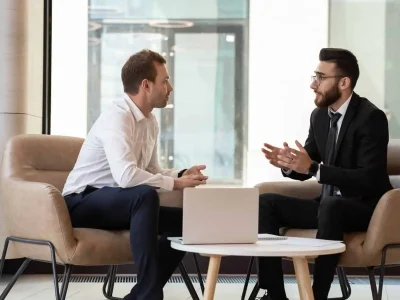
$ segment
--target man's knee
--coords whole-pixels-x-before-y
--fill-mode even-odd
[[[144,202],[158,207],[160,206],[160,201],[159,196],[156,190],[157,189],[151,188],[149,189],[148,189],[142,194],[142,198]]]
[[[139,187],[138,187],[133,191],[132,196],[132,204],[131,210],[132,212],[136,211],[136,209],[138,205],[143,208],[144,207],[154,210],[159,210],[160,204],[159,196],[155,188],[150,186],[144,185]]]
[[[343,208],[344,206],[344,199],[339,197],[327,197],[322,199],[319,207],[318,220],[318,229],[317,238],[324,239],[339,240],[343,240],[343,232],[345,219],[343,218],[344,214]]]
[[[270,193],[264,193],[259,196],[259,204],[260,212],[272,212],[275,208],[276,210],[277,202],[281,196],[282,195]]]
[[[318,217],[319,219],[328,220],[334,219],[335,220],[340,219],[340,217],[342,213],[343,203],[343,199],[340,197],[326,197],[321,200],[321,202],[319,208],[319,212]]]
[[[277,201],[279,201],[279,196],[281,196],[277,194],[265,193],[266,194],[261,194],[259,197],[259,230],[261,233],[265,233],[270,230],[266,229],[271,227],[271,222],[273,222],[273,218],[272,217],[276,215],[277,207]]]

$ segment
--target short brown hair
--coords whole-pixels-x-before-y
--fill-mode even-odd
[[[146,79],[154,83],[157,73],[154,63],[156,62],[161,64],[165,64],[166,60],[158,53],[147,49],[145,49],[130,56],[126,63],[124,65],[121,72],[121,76],[125,93],[133,94],[134,95],[138,93],[141,82]]]

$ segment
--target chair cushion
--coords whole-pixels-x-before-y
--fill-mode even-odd
[[[73,254],[69,257],[65,255],[57,255],[57,260],[66,264],[95,266],[100,265],[129,264],[134,263],[131,251],[129,231],[111,231],[86,228],[74,228],[73,233],[76,243]],[[161,206],[176,207],[182,207],[183,195],[183,191],[169,191],[164,192],[160,191],[159,194]],[[17,245],[23,253],[28,253],[30,258],[50,261],[50,251],[42,246],[37,246],[26,244]]]
[[[363,243],[365,239],[366,233],[364,232],[358,232],[354,233],[346,233],[344,236],[344,242],[346,245],[346,251],[342,254],[340,259],[339,264],[340,265],[348,267],[363,267],[373,265],[378,265],[380,262],[380,257],[367,257],[363,252]],[[317,230],[315,229],[303,229],[281,228],[280,233],[282,235],[295,237],[316,238]],[[314,262],[315,257],[310,257],[310,262]]]
[[[131,251],[129,236],[129,231],[109,231],[84,228],[74,228],[74,235],[77,241],[77,245],[76,250],[69,263],[75,265],[88,265],[93,266],[100,265],[125,264],[134,263]]]

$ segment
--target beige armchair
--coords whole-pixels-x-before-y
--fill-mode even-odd
[[[112,295],[116,273],[116,265],[133,263],[129,240],[129,231],[111,231],[83,228],[72,228],[69,213],[61,193],[67,177],[74,165],[83,142],[81,138],[43,135],[22,135],[11,138],[4,152],[1,181],[0,210],[2,214],[3,228],[7,237],[0,266],[0,277],[4,266],[4,257],[11,258],[27,258],[1,295],[0,300],[4,299],[31,260],[37,260],[52,263],[56,300],[65,299],[72,268],[72,266],[90,266],[107,265],[112,266],[109,270],[103,289],[104,296],[109,299],[116,299]],[[178,191],[160,193],[161,206],[182,206],[182,193]],[[194,299],[198,298],[185,269],[181,263],[180,269],[190,293]],[[57,281],[56,264],[64,265],[65,269],[60,292]]]
[[[351,289],[344,272],[343,267],[367,267],[369,275],[373,299],[381,299],[385,266],[396,265],[400,264],[400,163],[400,140],[390,140],[388,147],[388,171],[392,184],[395,189],[388,192],[381,198],[374,212],[368,228],[367,232],[361,232],[345,234],[344,239],[346,246],[346,251],[342,254],[337,271],[343,295],[342,299],[347,299],[351,293]],[[314,198],[320,194],[322,186],[315,181],[310,180],[305,182],[293,181],[261,183],[257,185],[259,189],[260,194],[267,193],[275,193],[304,198]],[[310,237],[315,238],[317,230],[313,230],[282,228],[281,235],[300,237]],[[378,267],[380,270],[379,289],[377,290],[374,274],[374,269]],[[251,295],[258,293],[258,288],[257,284]]]

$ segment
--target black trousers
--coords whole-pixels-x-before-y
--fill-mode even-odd
[[[267,233],[279,235],[279,227],[287,227],[305,229],[318,229],[317,238],[333,240],[343,240],[343,234],[347,232],[366,231],[374,210],[374,206],[357,200],[339,197],[328,197],[324,198],[320,201],[302,199],[275,194],[261,194],[260,198],[259,221],[259,229],[260,233]],[[282,264],[282,259],[278,257],[258,258],[258,277],[260,288],[266,289],[273,300],[277,300],[286,299],[284,287]],[[313,293],[316,300],[325,300],[327,299],[330,288],[340,256],[340,254],[334,255],[324,255],[317,258],[315,262],[314,271]]]
[[[83,193],[65,196],[73,227],[79,227],[109,230],[130,230],[130,242],[133,256],[137,270],[137,283],[124,299],[135,300],[158,300],[163,299],[163,287],[175,270],[186,253],[171,248],[167,236],[182,236],[182,208],[160,207],[158,193],[154,187],[143,185],[125,189],[106,187],[98,189],[88,186]]]

